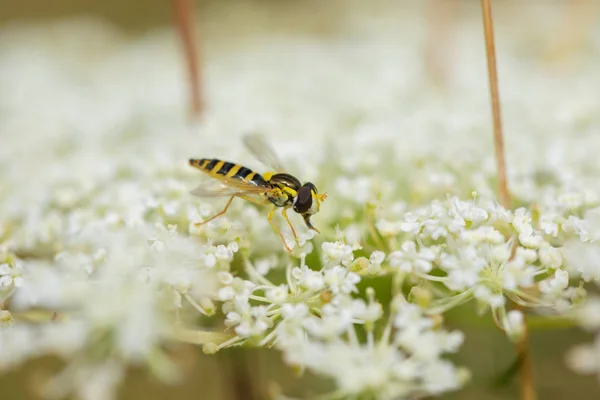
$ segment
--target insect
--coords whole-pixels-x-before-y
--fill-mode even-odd
[[[274,214],[280,207],[282,215],[290,227],[296,242],[297,238],[296,232],[287,214],[287,210],[291,208],[303,217],[304,221],[309,228],[319,232],[311,223],[310,217],[318,212],[321,204],[326,198],[326,194],[319,194],[316,187],[312,182],[302,183],[294,176],[286,172],[275,152],[262,135],[256,134],[250,134],[243,137],[243,143],[255,157],[273,170],[262,175],[236,163],[215,159],[190,159],[189,164],[193,167],[200,169],[214,179],[200,185],[190,192],[194,195],[200,197],[230,197],[222,211],[205,220],[194,225],[202,225],[226,213],[234,198],[238,197],[260,205],[273,204],[267,218],[274,231],[280,236],[287,251],[291,252],[282,234],[273,221]]]

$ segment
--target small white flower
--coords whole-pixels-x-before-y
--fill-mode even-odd
[[[450,362],[443,360],[438,360],[440,361],[426,364],[422,371],[424,389],[433,394],[438,394],[459,388],[463,384],[458,370]]]
[[[227,313],[225,324],[230,327],[234,326],[234,329],[237,335],[243,338],[262,336],[273,324],[272,320],[267,315],[267,308],[264,306],[256,306],[252,307],[245,305],[236,312],[231,312]]]
[[[220,261],[231,261],[233,258],[233,251],[228,247],[223,246],[225,245],[218,245],[216,250],[214,254],[216,259]]]
[[[224,322],[226,326],[230,327],[238,325],[242,320],[242,316],[237,312],[232,311],[232,312],[227,313],[226,318]]]
[[[528,248],[535,249],[539,248],[544,242],[544,240],[541,236],[536,234],[531,233],[533,234],[520,233],[518,237],[519,238],[519,242],[524,246]]]
[[[487,220],[489,216],[487,211],[485,209],[475,206],[472,202],[468,202],[462,201],[455,197],[452,200],[452,207],[450,213],[458,216],[464,220],[474,223],[481,222]]]
[[[419,220],[419,216],[415,213],[409,212],[404,215],[403,220],[399,225],[400,230],[407,233],[411,233],[415,235],[419,233],[423,224]]]
[[[489,254],[488,254],[490,261],[500,264],[504,263],[509,260],[512,254],[512,246],[509,242],[501,245],[494,246],[489,249]]]
[[[278,344],[288,348],[292,346],[291,342],[295,345],[299,342],[304,340],[305,335],[303,325],[306,318],[309,318],[309,310],[305,303],[300,303],[294,304],[286,303],[281,306],[282,321],[277,326],[276,331],[277,329]]]
[[[218,296],[219,300],[223,301],[227,301],[231,300],[235,297],[235,293],[234,289],[230,286],[228,286],[221,288],[218,292]]]
[[[350,224],[343,232],[343,236],[346,242],[350,244],[354,250],[362,248],[361,244],[360,244],[363,238],[363,232],[361,228],[358,224]]]
[[[492,308],[498,308],[504,306],[505,303],[505,299],[503,295],[499,293],[494,293],[487,287],[482,285],[478,285],[474,292],[474,297],[480,301],[488,305]]]
[[[274,268],[277,264],[277,258],[274,254],[268,257],[259,259],[254,262],[254,267],[257,272],[262,276],[264,276],[268,274],[270,270]]]
[[[240,277],[234,277],[230,284],[221,288],[218,292],[218,296],[221,301],[227,301],[235,299],[248,299],[253,290],[255,286],[253,282],[239,278]],[[229,281],[229,277],[225,275],[221,275],[220,278],[226,281]]]
[[[578,274],[586,281],[600,281],[600,264],[598,261],[600,258],[600,246],[596,243],[583,243],[578,240],[570,240],[565,243],[561,249],[562,254],[564,258],[565,264],[569,271]]]
[[[553,214],[545,214],[540,216],[539,222],[539,226],[542,231],[546,234],[554,237],[558,236],[559,226],[557,222],[558,216]]]
[[[369,261],[372,263],[380,264],[384,261],[385,257],[385,253],[381,251],[374,251],[371,255]]]
[[[486,209],[489,214],[489,222],[496,222],[511,223],[514,218],[513,213],[509,210],[506,209],[496,202],[494,201],[486,205]]]
[[[22,268],[20,262],[15,262],[14,265],[7,264],[7,263],[0,264],[0,287],[7,287],[11,286],[20,287],[23,285]]]
[[[233,241],[229,243],[228,246],[227,246],[230,252],[235,253],[239,250],[239,246],[237,242]]]
[[[396,305],[396,314],[393,321],[394,327],[402,329],[413,328],[420,330],[431,328],[434,325],[432,320],[424,317],[423,312],[417,305],[405,302],[401,302]]]
[[[286,237],[286,243],[289,247],[293,249],[292,254],[299,258],[305,257],[312,252],[314,248],[312,242],[310,241],[316,234],[316,232],[312,230],[307,231],[298,234],[297,241],[292,237]]]
[[[340,264],[346,266],[350,265],[353,259],[353,251],[351,246],[343,244],[344,243],[337,241],[339,242],[324,242],[322,245],[323,254],[325,257],[325,261],[326,265],[333,265]]]
[[[191,286],[192,282],[192,277],[189,270],[181,268],[175,271],[168,277],[167,277],[166,281],[172,285],[178,292],[183,293],[188,292]]]
[[[324,308],[324,314],[322,318],[317,318],[313,317],[305,320],[302,324],[309,334],[318,338],[326,340],[334,340],[341,334],[347,331],[352,325],[352,316],[350,310],[339,310],[336,312],[327,312],[327,308]]]
[[[298,303],[296,304],[284,303],[281,308],[282,316],[286,319],[298,319],[303,318],[308,315],[308,307],[303,303]]]
[[[12,326],[13,322],[14,322],[13,318],[11,314],[8,310],[0,310],[0,330],[5,327]]]
[[[560,249],[553,247],[547,243],[543,243],[539,250],[539,257],[541,264],[548,268],[555,269],[559,268],[563,262],[563,258]]]
[[[382,305],[376,302],[368,303],[361,299],[354,299],[351,304],[352,316],[357,319],[366,322],[373,323],[378,320],[382,316],[383,312]]]
[[[305,266],[301,268],[296,267],[292,271],[292,275],[295,279],[298,286],[309,290],[315,292],[322,289],[324,287],[325,283],[322,272],[312,270]]]
[[[473,244],[483,243],[498,244],[504,243],[505,240],[503,235],[497,230],[490,226],[483,226],[473,230],[465,230],[460,233],[461,239],[468,243]]]
[[[505,264],[502,277],[502,286],[507,290],[515,290],[519,287],[528,287],[533,285],[536,271],[535,267],[527,264],[526,256],[519,257],[519,252],[517,248],[517,253],[514,258]]]
[[[538,256],[537,252],[534,250],[526,248],[518,247],[517,247],[513,261],[514,260],[523,260],[525,264],[526,263],[532,263],[536,261]]]
[[[217,275],[219,282],[223,284],[224,285],[231,285],[233,282],[234,278],[232,274],[228,272],[224,271],[220,271]]]
[[[517,233],[522,234],[526,236],[533,234],[533,228],[531,224],[531,217],[526,209],[522,208],[518,208],[515,212],[513,217],[512,224]]]
[[[371,255],[369,259],[369,264],[367,270],[369,273],[374,275],[379,273],[381,270],[381,263],[384,261],[385,257],[385,253],[381,251],[374,251]]]
[[[267,299],[275,304],[281,304],[285,302],[288,298],[288,287],[285,285],[280,285],[280,286],[267,289],[266,294]]]
[[[201,260],[202,264],[208,268],[213,268],[216,264],[217,260],[216,256],[212,253],[207,253],[201,257]]]
[[[345,268],[341,266],[335,266],[324,271],[323,278],[325,283],[334,295],[340,293],[348,294],[357,291],[356,284],[360,281],[360,277],[356,273],[350,272]]]
[[[557,270],[554,275],[554,277],[541,281],[538,285],[541,292],[547,294],[558,294],[564,290],[568,287],[569,279],[569,275],[567,271],[561,270]]]
[[[417,251],[417,246],[415,242],[409,241],[405,241],[401,246],[401,250],[393,252],[388,256],[388,261],[391,267],[396,268],[401,271],[406,272],[418,271],[420,272],[427,273],[431,271],[432,267],[432,262],[436,257],[434,252],[428,248],[421,248]]]
[[[567,233],[574,233],[579,236],[580,241],[585,242],[590,242],[598,238],[597,228],[592,227],[589,221],[580,218],[576,216],[570,215],[567,219],[562,225],[563,230]]]
[[[407,227],[406,223],[399,222],[395,221],[389,221],[385,219],[381,219],[376,222],[375,226],[382,236],[394,236],[398,235],[401,231],[406,231]]]
[[[449,212],[445,206],[439,202],[435,201],[428,206],[426,213],[426,216],[422,223],[422,230],[421,235],[425,237],[431,237],[434,241],[446,236],[450,233],[457,233],[463,230],[466,225],[465,220],[457,212]]]
[[[479,271],[473,268],[466,267],[450,270],[448,273],[448,280],[444,283],[449,289],[457,291],[463,290],[474,286],[479,280]]]

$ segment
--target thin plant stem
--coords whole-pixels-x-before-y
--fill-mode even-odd
[[[494,143],[498,177],[498,190],[500,202],[504,208],[510,208],[510,198],[507,181],[501,113],[496,59],[494,37],[491,0],[481,0],[482,8],[488,72],[489,82],[491,97],[494,131]],[[520,396],[521,400],[535,400],[536,396],[530,350],[528,340],[528,332],[526,324],[524,324],[523,334],[520,340],[515,345],[517,354],[521,362],[520,375]],[[517,304],[516,309],[521,309]]]
[[[186,67],[188,76],[190,109],[193,118],[199,118],[203,110],[204,106],[202,97],[201,78],[201,63],[198,49],[198,45],[195,38],[193,15],[194,8],[192,0],[174,0],[176,27],[182,43]]]
[[[521,361],[520,378],[520,389],[521,399],[526,400],[536,400],[536,393],[534,385],[533,370],[531,359],[531,353],[529,345],[529,335],[527,326],[524,320],[522,337],[519,340],[515,345],[517,353]]]
[[[510,208],[510,199],[506,176],[506,170],[502,124],[498,83],[496,56],[491,5],[491,0],[482,0],[485,40],[488,70],[489,82],[491,97],[494,131],[494,144],[497,167],[498,179],[498,189],[500,201],[503,207]]]

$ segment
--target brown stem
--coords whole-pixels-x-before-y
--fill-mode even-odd
[[[189,82],[190,100],[190,106],[192,115],[195,119],[200,116],[204,107],[201,94],[201,83],[200,72],[201,64],[199,60],[198,47],[194,34],[193,9],[192,0],[174,0],[175,16],[177,30],[182,42]]]
[[[257,396],[257,388],[255,384],[249,364],[250,359],[250,355],[247,349],[236,349],[237,351],[230,353],[228,358],[230,373],[230,382],[229,387],[231,391],[231,398],[238,400],[256,400],[260,397]]]
[[[506,177],[506,167],[504,153],[504,146],[501,115],[500,106],[496,60],[494,36],[491,9],[491,0],[482,0],[482,4],[486,50],[490,91],[492,107],[494,130],[494,143],[498,177],[498,187],[500,202],[504,208],[510,208],[510,200]]]
[[[498,189],[500,201],[503,207],[510,208],[510,198],[506,176],[506,169],[500,105],[496,59],[492,15],[491,4],[491,0],[481,0],[483,16],[488,72],[492,107],[494,130],[494,143],[498,177]],[[533,373],[530,350],[528,340],[528,331],[525,323],[522,337],[516,344],[516,351],[521,362],[520,375],[520,396],[521,400],[536,400],[536,395],[534,384]],[[518,305],[514,308],[519,309]]]
[[[529,337],[527,325],[524,320],[524,327],[522,336],[515,346],[517,354],[521,361],[520,376],[520,396],[522,400],[536,400],[536,393],[534,384],[533,369],[531,358],[531,353],[529,345]],[[515,309],[520,309],[520,307],[516,305]]]

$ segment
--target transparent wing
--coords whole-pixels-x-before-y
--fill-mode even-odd
[[[282,163],[274,150],[263,135],[256,133],[245,134],[243,138],[243,142],[246,148],[260,161],[277,172],[284,172],[285,170]]]
[[[190,192],[193,195],[199,197],[220,197],[236,195],[256,195],[268,193],[272,190],[272,188],[254,185],[254,184],[239,179],[222,177],[224,178],[210,180],[203,183],[198,186]]]
[[[206,198],[207,197],[215,197],[230,196],[239,192],[239,189],[226,185],[220,181],[213,180],[202,183],[189,192],[194,196]]]

